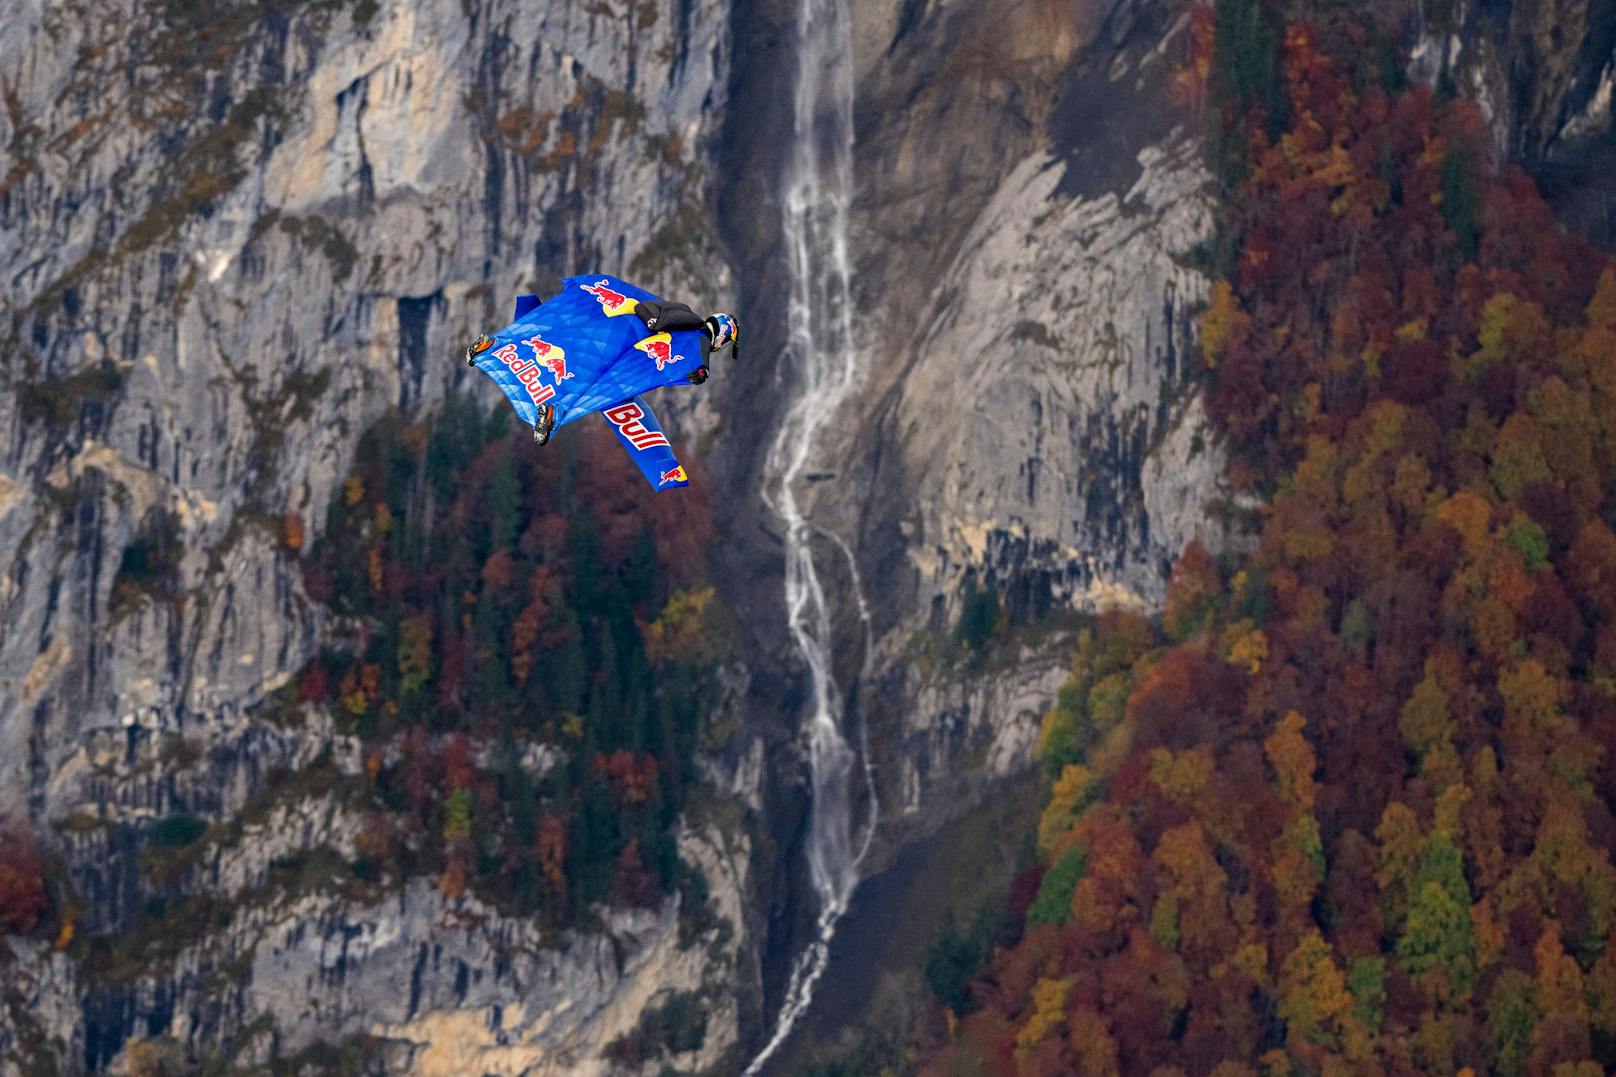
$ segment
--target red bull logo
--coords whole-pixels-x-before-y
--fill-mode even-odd
[[[610,288],[608,281],[603,279],[592,285],[582,285],[582,290],[594,296],[600,303],[603,310],[608,317],[614,317],[635,311],[638,301]]]
[[[658,487],[674,482],[687,482],[688,480],[682,465],[674,467],[672,470],[661,472],[658,483]]]
[[[539,360],[520,360],[517,344],[507,344],[493,352],[493,357],[499,360],[522,385],[535,406],[543,403],[555,395],[555,386],[543,384],[542,371],[549,365]],[[549,352],[554,353],[564,369],[564,354],[560,348],[547,344],[536,336],[525,343],[531,345],[540,344]]]
[[[536,335],[522,343],[532,348],[536,361],[551,372],[556,382],[575,376],[567,368],[564,349],[557,345],[550,344]]]
[[[671,348],[671,336],[667,333],[658,333],[637,343],[635,347],[642,351],[655,360],[658,372],[663,370],[666,365],[683,360],[683,355],[673,355]]]
[[[645,411],[632,401],[612,408],[605,409],[603,413],[619,432],[635,449],[640,450],[670,445],[667,438],[662,432],[648,428],[644,423]]]

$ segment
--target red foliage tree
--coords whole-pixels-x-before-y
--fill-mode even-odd
[[[25,823],[9,818],[0,818],[0,934],[29,935],[41,924],[49,910],[49,899],[44,879],[44,865],[34,833]]]

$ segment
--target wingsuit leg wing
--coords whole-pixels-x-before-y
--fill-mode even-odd
[[[640,395],[601,411],[614,429],[628,454],[653,488],[661,490],[689,485],[684,469],[677,460],[654,412]]]

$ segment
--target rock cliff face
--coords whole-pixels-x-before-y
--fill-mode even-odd
[[[539,16],[502,6],[244,5],[224,11],[175,3],[155,11],[74,13],[42,5],[0,25],[0,56],[23,80],[7,86],[4,258],[11,322],[6,350],[0,526],[12,558],[0,587],[7,615],[0,651],[1,806],[48,814],[70,806],[74,791],[52,782],[83,731],[122,724],[184,727],[247,707],[306,657],[319,626],[270,525],[287,508],[317,521],[362,429],[387,406],[424,407],[464,374],[444,359],[516,291],[566,267],[611,259],[672,287],[693,273],[722,295],[725,270],[687,220],[705,196],[694,160],[722,105],[723,5],[550,6]],[[120,568],[140,586],[116,593]]]
[[[1518,162],[1533,172],[1562,219],[1609,249],[1616,241],[1616,117],[1611,100],[1616,81],[1616,8],[1596,0],[1554,0],[1538,4],[1508,1],[1497,3],[1456,3],[1447,17],[1415,28],[1420,36],[1414,52],[1413,74],[1434,83],[1444,78],[1482,105],[1494,135],[1494,151],[1500,158]]]
[[[1204,117],[1174,98],[1171,79],[1186,55],[1186,18],[1154,4],[1018,4],[1009,14],[967,4],[912,5],[882,24],[891,40],[870,50],[860,91],[859,222],[861,321],[871,361],[862,409],[841,425],[853,434],[827,467],[848,480],[822,489],[822,513],[855,544],[877,631],[875,671],[859,701],[879,742],[897,755],[881,762],[897,821],[933,824],[996,779],[1027,767],[1038,718],[1061,681],[1066,635],[1045,641],[1047,659],[1012,644],[1006,672],[949,670],[950,638],[969,590],[994,592],[1010,624],[1038,623],[1067,611],[1157,603],[1172,559],[1189,539],[1227,540],[1205,512],[1223,464],[1188,385],[1194,315],[1209,285],[1194,265],[1197,246],[1211,234],[1211,202],[1197,144]]]
[[[0,360],[0,811],[33,818],[70,873],[89,959],[13,944],[0,1009],[0,1071],[118,1068],[169,1056],[247,1066],[337,1043],[392,1070],[432,1073],[603,1072],[605,1046],[635,1026],[648,1003],[703,992],[705,1045],[669,1061],[696,1069],[721,1059],[737,1040],[737,986],[746,982],[747,837],[690,823],[680,846],[709,882],[708,931],[673,900],[650,912],[604,911],[600,930],[560,939],[419,879],[391,897],[327,885],[320,864],[352,855],[356,821],[342,794],[358,772],[357,751],[316,712],[272,723],[257,706],[327,639],[330,617],[306,596],[281,516],[299,513],[313,535],[362,431],[390,406],[421,412],[464,376],[455,347],[498,318],[509,297],[578,268],[610,264],[658,287],[724,298],[728,268],[705,237],[709,144],[723,115],[729,59],[729,7],[722,2],[192,4],[12,5],[0,22],[5,109],[0,114],[0,256],[8,315]],[[157,886],[146,824],[185,811],[212,827]],[[130,931],[159,893],[202,927],[193,937],[150,938]]]

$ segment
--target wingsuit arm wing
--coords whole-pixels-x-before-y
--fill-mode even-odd
[[[673,453],[669,442],[651,408],[640,395],[601,411],[614,429],[628,454],[654,489],[661,490],[689,485],[685,472]]]
[[[541,306],[541,302],[537,296],[532,294],[519,294],[515,300],[513,322],[520,322],[532,311]]]

